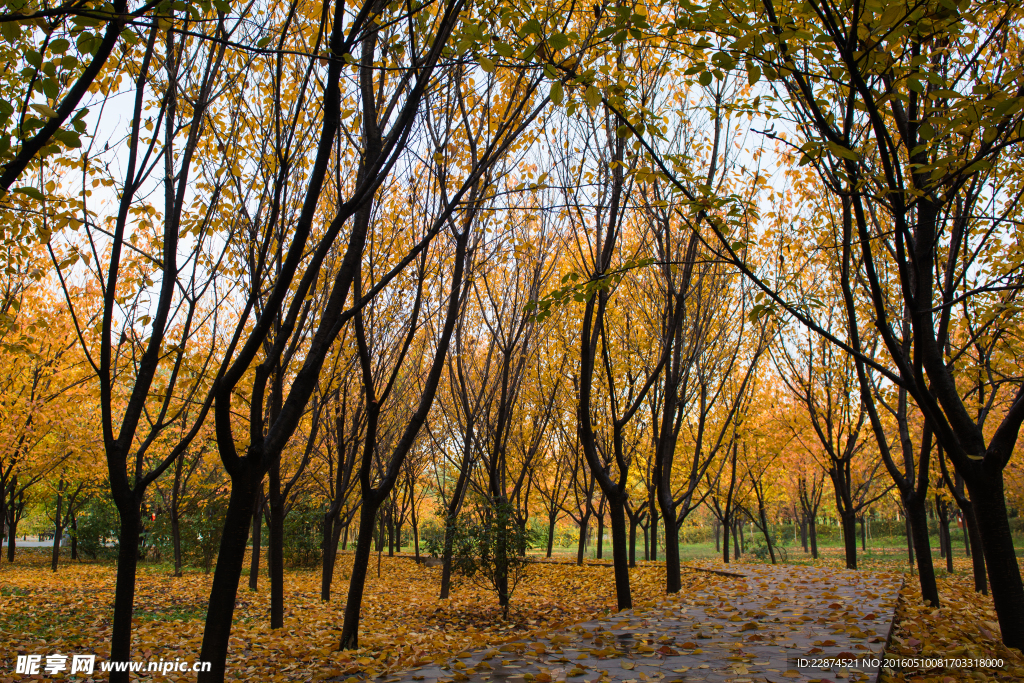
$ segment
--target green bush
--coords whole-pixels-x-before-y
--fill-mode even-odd
[[[480,503],[473,512],[465,513],[456,519],[452,528],[453,540],[453,573],[497,594],[503,613],[507,618],[510,599],[520,581],[526,574],[529,564],[526,553],[535,543],[535,535],[529,525],[523,526],[519,524],[514,506],[506,500]]]
[[[77,518],[77,529],[76,533],[78,551],[87,558],[96,559],[111,559],[116,557],[118,552],[119,515],[113,501],[102,495],[93,498],[84,506]]]
[[[286,564],[297,567],[307,567],[316,566],[320,561],[322,556],[323,534],[323,510],[311,508],[297,508],[290,511],[284,518],[283,533],[283,553]]]

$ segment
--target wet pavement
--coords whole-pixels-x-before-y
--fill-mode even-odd
[[[668,599],[658,609],[637,613],[629,610],[581,624],[539,640],[514,642],[459,655],[442,664],[387,675],[385,681],[532,683],[622,681],[628,683],[657,681],[676,682],[743,683],[822,681],[876,681],[880,659],[889,634],[902,577],[898,573],[861,572],[786,565],[743,565],[727,568],[744,576],[717,576],[702,590]],[[726,569],[708,563],[705,569]]]

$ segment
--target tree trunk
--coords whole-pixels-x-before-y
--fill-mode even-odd
[[[71,528],[72,532],[71,539],[71,560],[79,560],[77,538],[77,514],[72,516],[71,523]]]
[[[723,562],[727,565],[730,561],[730,553],[729,546],[731,533],[731,525],[728,521],[724,521],[722,525],[722,552]]]
[[[629,519],[629,566],[632,568],[636,567],[636,535],[637,521],[631,518]]]
[[[440,599],[447,599],[450,594],[451,584],[454,526],[457,520],[449,518],[445,526],[444,543],[442,554],[442,572],[440,594]]]
[[[913,567],[915,562],[914,541],[912,526],[909,513],[905,515],[905,525],[908,553],[909,566]]]
[[[741,544],[742,524],[735,520],[732,525],[733,526],[732,533],[734,548],[733,547],[735,560],[741,558]]]
[[[385,526],[387,534],[387,545],[389,557],[393,557],[395,541],[394,536],[394,512],[393,505],[388,504],[386,508],[385,519]]]
[[[596,552],[595,559],[601,559],[603,558],[604,519],[603,505],[602,503],[601,509],[597,517],[597,525]]]
[[[860,533],[861,539],[862,551],[866,552],[866,519],[864,515],[860,515]]]
[[[904,501],[904,505],[907,515],[907,521],[913,542],[912,547],[917,556],[918,564],[918,573],[923,599],[936,607],[940,606],[930,547],[924,497],[918,495],[908,501]]]
[[[612,532],[613,569],[615,578],[617,605],[618,610],[632,609],[633,605],[631,597],[626,541],[627,543],[624,500],[609,499],[609,509],[611,520]]]
[[[577,554],[577,566],[582,566],[586,547],[586,539],[589,523],[589,512],[583,516],[580,528],[579,540]]]
[[[261,550],[263,512],[262,497],[262,490],[255,497],[252,515],[252,547],[249,578],[249,590],[255,592],[258,588],[258,580]]]
[[[805,553],[809,553],[808,534],[808,519],[806,514],[801,516],[800,525],[800,534],[802,547]]]
[[[411,518],[413,529],[414,555],[418,563],[420,556],[418,526],[418,518],[416,511],[415,497],[414,495],[411,510]]]
[[[983,545],[972,503],[968,503],[963,509],[965,527],[973,550],[971,554],[975,587],[976,592],[988,595],[988,586]]]
[[[245,553],[248,544],[251,516],[262,480],[262,473],[254,473],[250,465],[232,477],[232,485],[212,584],[200,657],[201,661],[210,663],[210,671],[198,673],[198,683],[218,683],[224,680],[229,639],[238,587]]]
[[[770,558],[773,565],[777,563],[773,541],[770,535],[769,530],[766,512],[763,505],[759,505],[759,516],[762,528],[762,530],[768,549]]]
[[[268,570],[271,591],[270,602],[270,629],[278,629],[283,627],[283,607],[284,597],[283,574],[283,536],[284,506],[285,502],[281,492],[280,483],[280,463],[278,458],[270,467],[269,487],[270,519],[268,541]]]
[[[985,472],[966,481],[981,537],[982,546],[988,571],[989,584],[1004,644],[1019,649],[1024,649],[1024,590],[1008,521],[1003,486],[1003,474],[1000,470]]]
[[[15,497],[12,489],[10,499],[10,503],[7,508],[7,525],[8,537],[7,556],[8,562],[13,563],[15,558],[16,540],[16,529],[18,520],[16,514],[14,501]]]
[[[816,516],[808,516],[809,535],[812,559],[818,559],[818,554],[816,530]]]
[[[57,492],[55,522],[55,529],[52,553],[51,566],[51,571],[56,572],[58,567],[60,551],[61,536],[63,532],[62,517],[63,491],[64,483],[62,479]]]
[[[181,539],[180,534],[179,503],[184,454],[177,458],[175,465],[175,473],[171,496],[170,510],[174,572],[174,577],[182,577]]]
[[[549,515],[548,537],[547,540],[546,557],[551,559],[553,548],[553,544],[557,517],[554,515]]]
[[[651,541],[650,559],[654,561],[658,560],[657,528],[658,530],[659,513],[658,508],[653,499],[652,499],[650,508],[651,510],[651,521],[650,525]]]
[[[119,502],[118,507],[120,522],[118,540],[119,544],[115,588],[110,657],[111,662],[128,662],[131,650],[131,634],[141,523],[141,502],[133,499]],[[129,673],[126,669],[122,671],[111,671],[109,680],[113,683],[129,683]]]
[[[362,600],[370,555],[372,551],[373,533],[379,505],[373,505],[370,500],[364,499],[361,507],[359,533],[356,545],[344,616],[343,628],[340,645],[341,649],[358,649],[358,631]]]
[[[720,526],[720,522],[716,519],[712,524],[715,543],[715,552],[718,553],[720,552],[720,535],[721,531]]]
[[[840,514],[845,552],[846,569],[857,569],[856,528],[856,515],[852,512],[844,512]]]
[[[666,580],[666,592],[670,594],[678,593],[681,589],[681,574],[678,535],[679,526],[667,514],[663,516],[665,532],[664,536],[665,546]]]

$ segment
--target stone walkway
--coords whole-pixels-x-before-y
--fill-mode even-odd
[[[387,676],[387,681],[531,683],[620,681],[631,683],[659,681],[675,682],[744,683],[819,681],[875,681],[879,666],[871,660],[881,657],[891,625],[902,576],[894,573],[860,572],[785,565],[743,565],[732,570],[744,573],[742,577],[717,577],[702,591],[669,599],[657,610],[640,613],[626,611],[576,626],[542,640],[508,643],[496,648],[463,653],[442,666],[430,666]],[[851,666],[821,668],[820,658],[858,660]]]

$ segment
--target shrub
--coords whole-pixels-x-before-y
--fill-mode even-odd
[[[503,614],[507,617],[510,599],[520,581],[526,574],[529,562],[525,554],[534,545],[536,536],[532,529],[519,523],[514,506],[505,500],[496,500],[478,505],[475,513],[465,513],[456,520],[452,529],[453,539],[453,573],[497,594]]]

